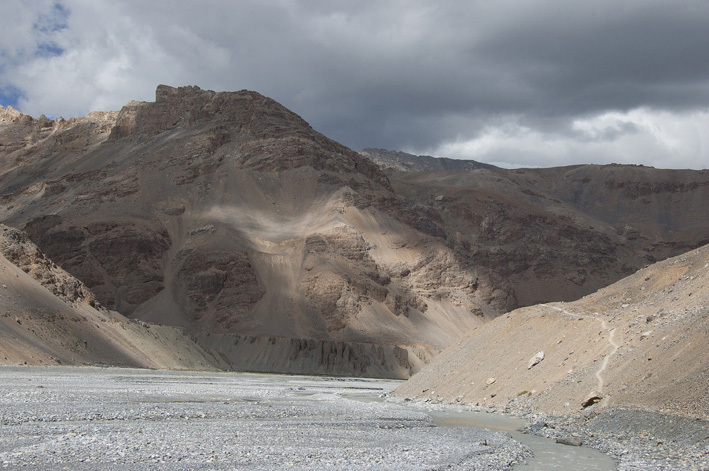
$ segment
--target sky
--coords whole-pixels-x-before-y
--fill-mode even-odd
[[[661,168],[709,168],[709,0],[371,0],[170,0],[1,0],[0,5],[0,105],[10,105],[29,115],[77,117],[94,110],[118,110],[130,100],[153,101],[157,84],[176,86],[193,85],[216,91],[254,90],[270,97],[302,116],[314,129],[356,150],[371,147],[444,157],[476,160],[506,167],[545,167],[594,163],[642,164]]]

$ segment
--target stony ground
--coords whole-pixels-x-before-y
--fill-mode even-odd
[[[619,471],[652,470],[709,470],[709,423],[703,420],[687,417],[643,411],[619,409],[597,413],[591,411],[582,416],[550,416],[540,415],[527,417],[532,423],[526,430],[537,435],[558,439],[565,437],[576,437],[585,445],[590,446],[606,453],[618,460]]]
[[[528,450],[504,433],[464,427],[435,427],[426,413],[391,403],[362,401],[390,391],[397,383],[390,381],[215,373],[193,373],[105,368],[33,367],[0,367],[0,469],[88,470],[99,469],[151,470],[308,469],[495,470],[508,469],[528,456]]]

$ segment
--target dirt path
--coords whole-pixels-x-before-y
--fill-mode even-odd
[[[604,382],[602,374],[607,368],[610,359],[617,351],[620,345],[615,342],[615,328],[609,329],[606,321],[597,317],[594,319],[601,324],[602,331],[607,331],[609,334],[607,340],[610,345],[613,349],[610,353],[605,355],[599,369],[595,372],[595,376],[597,379],[597,388],[596,390],[599,394],[603,393]],[[546,306],[569,316],[576,317],[581,316],[580,314],[572,313],[559,307],[546,304],[543,305]]]
[[[609,330],[608,341],[613,348],[613,351],[606,355],[603,360],[600,368],[596,371],[595,375],[598,381],[597,388],[598,392],[601,393],[603,392],[604,381],[602,375],[606,368],[611,357],[618,351],[619,345],[615,341],[615,327]],[[601,322],[601,325],[604,331],[608,331],[607,322],[601,319],[596,319]]]

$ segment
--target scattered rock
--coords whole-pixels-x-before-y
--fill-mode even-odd
[[[589,407],[599,402],[600,402],[603,397],[602,393],[593,391],[595,392],[590,393],[582,402],[582,407],[585,408]]]
[[[556,443],[572,446],[580,446],[582,445],[582,441],[579,437],[569,436],[566,436],[562,437],[556,438]]]
[[[540,351],[535,354],[535,356],[531,358],[529,362],[528,369],[530,369],[539,363],[544,359],[545,355],[543,351]]]

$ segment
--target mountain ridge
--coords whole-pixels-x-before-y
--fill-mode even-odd
[[[471,160],[454,159],[443,157],[435,157],[424,155],[416,155],[404,152],[373,148],[365,148],[358,153],[370,159],[386,171],[410,172],[427,171],[452,171],[473,170],[483,168],[490,169],[499,168],[493,165]]]
[[[463,333],[523,304],[577,299],[651,262],[693,248],[709,237],[706,206],[709,172],[688,171],[676,173],[622,166],[534,170],[484,169],[385,174],[374,162],[315,131],[301,117],[256,92],[215,92],[192,87],[158,86],[155,102],[131,102],[118,112],[95,113],[74,120],[31,118],[8,109],[0,110],[0,221],[21,228],[52,259],[90,287],[102,305],[141,320],[182,327],[209,349],[214,348],[234,367],[245,368],[242,358],[272,358],[260,364],[273,371],[409,376]]]

